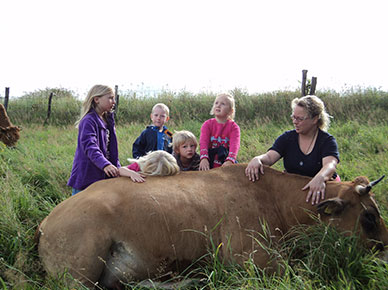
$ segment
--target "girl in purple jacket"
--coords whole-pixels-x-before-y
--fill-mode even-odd
[[[78,141],[74,159],[70,178],[67,184],[73,188],[72,195],[81,191],[96,181],[111,177],[117,177],[119,174],[119,169],[120,165],[118,155],[118,147],[113,114],[113,110],[115,103],[115,97],[113,91],[110,87],[103,85],[95,85],[89,91],[83,104],[80,119],[75,123],[79,130],[78,135]]]

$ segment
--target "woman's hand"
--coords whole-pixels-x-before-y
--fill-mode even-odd
[[[308,203],[311,197],[311,205],[317,204],[325,198],[326,181],[330,180],[334,173],[335,172],[338,161],[335,157],[331,156],[327,156],[322,159],[322,163],[323,165],[321,169],[308,184],[307,184],[301,189],[304,190],[309,189],[306,199]]]
[[[325,191],[326,187],[325,178],[318,174],[311,180],[311,181],[302,188],[302,190],[306,190],[309,189],[308,193],[306,197],[306,202],[310,202],[309,201],[311,197],[311,204],[314,205],[319,203],[321,198],[323,200],[325,197]]]
[[[119,170],[116,166],[112,165],[107,165],[109,166],[104,167],[104,169],[103,169],[105,173],[108,177],[117,177],[119,174]]]
[[[273,150],[270,150],[263,154],[255,157],[249,162],[247,167],[245,171],[246,176],[248,177],[250,181],[254,181],[259,180],[259,176],[260,174],[264,174],[264,165],[270,166],[277,162],[280,158],[281,157],[279,153]]]
[[[210,169],[209,162],[207,158],[203,158],[200,162],[199,166],[199,170],[201,171],[205,171]]]
[[[247,167],[245,171],[246,176],[250,179],[249,180],[255,182],[253,181],[259,180],[259,173],[264,174],[264,167],[262,162],[260,156],[256,156],[249,162]]]

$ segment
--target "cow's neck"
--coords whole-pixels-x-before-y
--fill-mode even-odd
[[[311,202],[306,202],[307,190],[302,191],[302,188],[309,182],[310,178],[280,172],[266,167],[265,175],[271,175],[272,178],[268,178],[268,186],[273,188],[274,196],[274,202],[278,211],[277,215],[282,219],[282,223],[286,232],[290,227],[298,223],[305,224],[311,224],[313,220],[310,215],[316,213],[316,206],[312,205]]]

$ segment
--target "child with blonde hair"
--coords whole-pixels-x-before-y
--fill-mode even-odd
[[[144,156],[143,156],[138,159],[127,159],[131,164],[126,167],[119,167],[119,175],[121,176],[130,177],[132,181],[137,182],[144,182],[146,176],[163,176],[174,175],[179,172],[179,167],[177,163],[175,158],[169,153],[165,151],[160,150],[150,152]]]
[[[210,114],[216,117],[205,121],[201,128],[200,143],[200,160],[199,170],[207,170],[218,167],[231,165],[237,162],[236,160],[240,145],[240,127],[234,122],[235,110],[235,101],[233,96],[229,94],[219,94],[214,101]]]
[[[165,124],[169,119],[169,109],[166,105],[162,103],[158,103],[153,106],[152,111],[150,117],[153,125],[148,126],[135,141],[133,144],[132,150],[133,158],[138,158],[147,154],[148,152],[158,150],[163,150],[172,153],[171,143],[172,141],[172,133],[166,128]]]
[[[200,155],[196,153],[196,149],[198,145],[197,139],[193,133],[189,131],[184,130],[178,131],[174,133],[173,144],[173,155],[176,159],[181,171],[195,171],[199,170]]]
[[[111,177],[118,177],[120,164],[118,154],[118,148],[113,111],[115,103],[115,97],[112,88],[104,85],[95,85],[89,91],[83,104],[81,114],[79,120],[75,123],[78,128],[78,140],[70,178],[67,184],[73,188],[72,195],[77,193],[96,181]]]

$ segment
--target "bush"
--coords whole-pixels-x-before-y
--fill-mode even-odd
[[[131,92],[121,94],[117,106],[116,122],[122,124],[139,123],[146,124],[150,122],[150,115],[152,107],[157,103],[165,103],[170,109],[171,124],[179,124],[194,121],[203,122],[211,117],[210,112],[215,96],[213,93],[205,94],[201,93],[195,94],[184,91],[177,93],[165,91],[156,96],[140,97]],[[8,113],[12,121],[17,125],[30,124],[43,124],[47,117],[49,95],[53,91],[52,109],[49,124],[60,126],[74,124],[79,116],[82,102],[75,96],[73,92],[65,89],[45,89],[26,94],[20,98],[10,100],[8,109]],[[341,95],[332,91],[317,92],[318,96],[325,102],[329,114],[333,116],[335,122],[345,122],[350,118],[354,121],[370,124],[388,123],[388,93],[374,89],[350,90]],[[299,91],[281,91],[259,94],[249,94],[238,88],[230,92],[236,98],[236,122],[240,124],[270,124],[278,125],[289,123],[290,108],[291,100],[301,95]]]

